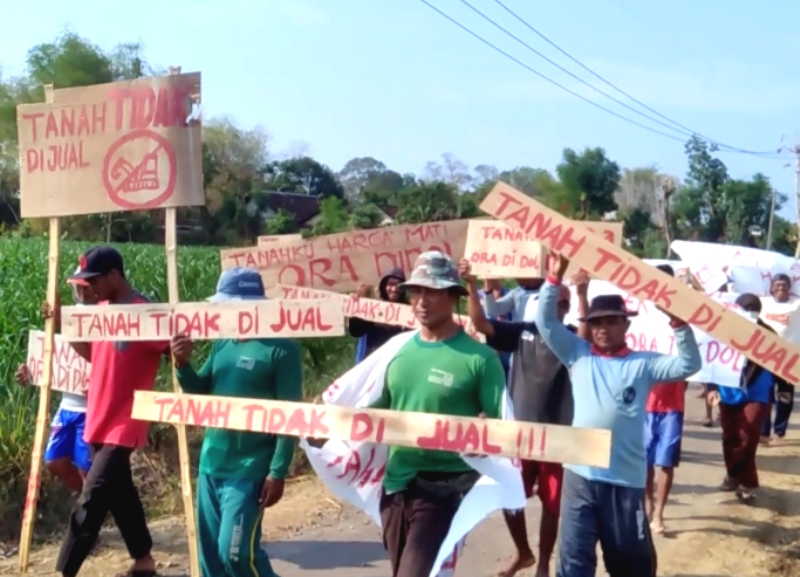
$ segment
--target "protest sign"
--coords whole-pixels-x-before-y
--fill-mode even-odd
[[[344,295],[334,292],[295,286],[277,285],[273,289],[278,298],[290,300],[317,299],[332,299],[342,303],[344,310],[344,315],[349,318],[358,318],[381,324],[410,328],[419,328],[419,324],[409,304],[366,298],[357,298],[353,295]],[[469,317],[461,315],[454,315],[454,319],[462,326],[469,335],[481,342],[485,342],[485,336],[475,330],[474,326]]]
[[[303,240],[301,234],[288,234],[284,235],[271,235],[259,236],[257,239],[257,245],[260,246],[266,245],[270,245],[277,242],[297,242]]]
[[[545,258],[546,252],[539,243],[528,238],[521,232],[501,221],[479,220],[469,221],[464,258],[470,261],[472,272],[477,278],[528,278],[545,276]],[[586,222],[587,227],[614,244],[621,245],[623,223],[613,222]],[[572,267],[567,276],[578,271],[578,267]]]
[[[305,241],[283,242],[250,248],[221,250],[222,270],[237,266],[259,269],[267,287],[282,284],[341,291],[355,290],[362,283],[376,284],[382,276],[394,267],[410,272],[417,257],[426,250],[440,250],[459,260],[464,250],[468,220],[459,220],[407,225],[401,225],[368,230],[357,230],[317,237]]]
[[[630,319],[631,324],[626,337],[627,346],[632,350],[656,352],[671,355],[676,354],[674,331],[669,327],[669,319],[650,302],[639,300],[608,282],[599,280],[592,280],[588,287],[588,296],[590,300],[598,295],[618,294],[624,298],[627,309],[638,314]],[[745,359],[742,354],[735,349],[694,327],[694,332],[703,361],[703,366],[699,372],[687,379],[694,382],[709,382],[724,386],[738,387],[740,383],[740,375]],[[717,293],[709,297],[730,309],[737,310],[735,300],[738,295],[730,293]],[[564,321],[578,326],[578,308],[573,306]],[[570,287],[573,293],[572,303],[578,302],[574,287]]]
[[[203,205],[205,200],[201,167],[201,128],[199,122],[186,122],[193,113],[193,102],[200,94],[200,72],[57,90],[54,103],[29,104],[17,106],[20,160],[21,214],[24,218],[62,216],[185,206]]]
[[[62,338],[68,342],[119,341],[150,341],[169,340],[173,335],[184,334],[198,340],[233,339],[319,337],[344,336],[344,322],[341,307],[329,300],[289,301],[260,300],[256,301],[236,301],[217,303],[196,303],[117,305],[89,307],[62,307]]]
[[[52,363],[52,379],[51,390],[76,394],[84,394],[88,386],[91,365],[72,348],[60,335],[56,334],[54,338],[54,347]],[[44,331],[29,330],[27,359],[26,363],[33,385],[42,386],[43,368],[45,355],[44,351],[45,335]]]
[[[502,220],[584,268],[592,275],[610,282],[639,299],[650,301],[735,349],[754,362],[792,383],[800,385],[800,348],[753,324],[743,317],[672,277],[647,265],[639,259],[591,232],[579,223],[569,220],[502,182],[497,184],[481,205],[481,209]]]
[[[364,409],[327,405],[255,399],[136,391],[132,417],[139,420],[182,424],[313,438],[327,438],[474,454],[493,455],[552,462],[580,464],[606,468],[610,461],[610,431],[523,422],[382,410]]]

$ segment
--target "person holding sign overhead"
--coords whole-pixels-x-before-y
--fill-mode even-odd
[[[596,546],[600,542],[607,572],[612,577],[650,577],[656,575],[656,554],[644,509],[644,494],[647,471],[644,440],[646,400],[654,383],[682,381],[701,369],[702,361],[691,327],[679,319],[666,313],[674,330],[678,356],[671,356],[643,351],[631,351],[626,345],[626,336],[633,313],[627,310],[620,295],[600,295],[591,300],[588,313],[579,320],[587,324],[589,341],[583,339],[566,328],[558,318],[558,304],[561,282],[570,261],[552,252],[549,256],[549,274],[545,283],[536,317],[536,325],[543,339],[561,361],[570,368],[574,405],[573,426],[612,430],[611,461],[608,469],[585,466],[565,465],[560,515],[561,523],[557,577],[595,577],[597,563]]]
[[[511,354],[511,368],[508,380],[508,390],[513,408],[515,420],[546,424],[571,425],[573,416],[573,403],[569,371],[544,342],[534,322],[510,322],[487,319],[479,301],[475,277],[471,275],[471,263],[465,259],[459,262],[459,273],[468,282],[468,314],[476,330],[487,336],[487,345],[499,351]],[[534,486],[538,485],[538,496],[542,503],[540,526],[539,562],[536,577],[548,577],[550,561],[557,539],[563,470],[561,464],[523,460],[521,466],[522,479],[527,499],[533,496]],[[500,573],[499,577],[511,577],[520,571],[535,564],[536,560],[528,540],[525,513],[524,509],[517,511],[504,511],[505,520],[518,553],[508,568]],[[570,309],[571,293],[567,286],[562,286],[558,298],[557,310],[559,319],[562,323]],[[570,326],[569,330],[576,332],[578,328]]]
[[[469,336],[453,317],[459,301],[467,292],[460,282],[458,271],[450,256],[438,251],[428,251],[419,256],[409,280],[399,286],[409,292],[411,308],[421,327],[399,350],[389,363],[381,395],[369,408],[475,417],[481,415],[491,418],[500,418],[505,385],[505,375],[498,356],[492,349]],[[480,474],[469,466],[458,453],[392,446],[388,453],[380,505],[384,544],[389,554],[393,577],[425,577],[430,574],[440,549],[463,498],[480,478]]]
[[[357,338],[356,365],[364,359],[394,336],[407,329],[396,326],[377,323],[367,320],[354,317],[348,320],[348,333],[353,337]],[[399,267],[390,271],[380,279],[378,286],[378,293],[381,300],[394,303],[405,304],[405,299],[402,291],[397,287],[406,280],[404,272]],[[361,284],[352,298],[371,298],[373,291],[373,287],[367,284]]]
[[[263,512],[281,499],[297,441],[296,437],[214,428],[207,428],[200,459],[197,493],[197,509],[200,562],[203,577],[276,577],[269,558],[260,546]],[[216,340],[201,369],[195,371],[190,362],[194,346],[190,337],[175,335],[171,343],[180,385],[186,393],[287,401],[302,401],[302,366],[300,349],[295,341],[284,339]],[[215,294],[207,300],[214,302],[266,299],[262,278],[257,271],[246,268],[231,268],[221,274]]]
[[[112,514],[134,563],[127,574],[131,577],[155,577],[155,561],[151,555],[152,541],[139,495],[133,481],[130,462],[132,452],[145,446],[148,435],[148,422],[131,419],[135,390],[152,390],[162,357],[169,352],[169,343],[161,341],[122,342],[102,341],[89,343],[70,343],[76,352],[92,364],[89,382],[84,438],[93,448],[92,463],[84,483],[82,496],[70,519],[69,529],[57,560],[56,568],[65,577],[75,577],[94,544],[108,513]],[[132,288],[127,279],[122,255],[109,245],[90,249],[80,257],[79,269],[69,280],[87,282],[98,299],[97,307],[109,304],[146,304],[148,300]],[[60,324],[59,313],[56,309],[56,327]]]

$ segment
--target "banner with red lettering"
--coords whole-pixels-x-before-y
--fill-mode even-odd
[[[51,390],[77,394],[84,394],[88,386],[91,365],[82,357],[57,333],[54,337],[54,346]],[[44,331],[30,329],[28,342],[27,365],[33,385],[41,386],[41,382],[44,360]]]
[[[593,280],[589,283],[589,300],[598,295],[617,294],[623,297],[629,310],[637,312],[637,316],[631,318],[631,326],[626,338],[628,346],[632,350],[657,352],[665,354],[676,354],[674,332],[669,326],[669,319],[649,301],[640,301],[607,281]],[[746,359],[739,351],[692,326],[703,360],[703,368],[687,380],[694,382],[714,383],[723,386],[738,387],[741,370]],[[737,294],[727,293],[716,293],[710,297],[732,310],[741,312],[735,303]],[[569,323],[578,325],[577,298],[574,287],[570,287],[573,293],[571,309],[565,320]]]
[[[436,561],[429,577],[452,577],[467,534],[488,515],[499,509],[519,509],[525,507],[525,498],[519,470],[510,459],[495,457],[471,457],[463,456],[464,460],[483,476],[466,496],[452,522],[450,532],[441,547]],[[320,448],[311,447],[306,441],[300,441],[315,472],[335,495],[363,510],[380,526],[379,502],[387,455],[387,446],[370,443],[357,443],[331,439]],[[366,407],[382,394],[385,373],[389,363],[405,343],[415,335],[415,330],[396,336],[329,386],[323,394],[323,403],[351,407]],[[505,418],[509,417],[508,403],[505,409]]]

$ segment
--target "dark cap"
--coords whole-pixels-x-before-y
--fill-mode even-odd
[[[95,277],[107,275],[113,270],[117,270],[120,274],[124,276],[124,263],[122,255],[115,249],[109,246],[101,246],[90,249],[79,257],[79,270],[69,278],[72,280],[87,280]]]
[[[791,288],[792,282],[791,278],[788,275],[783,273],[780,273],[773,276],[771,281],[771,285],[773,285],[777,282],[786,282]]]
[[[661,271],[673,277],[675,276],[675,273],[673,267],[669,264],[663,263],[665,264],[660,264],[655,267],[656,268]]]
[[[762,304],[761,300],[757,295],[750,293],[744,293],[737,296],[735,303],[742,309],[749,312],[756,312],[760,313],[762,309]]]
[[[594,319],[613,316],[628,317],[638,316],[637,312],[627,310],[624,299],[619,295],[597,295],[590,303],[588,314],[584,317],[579,319],[580,322],[586,322]]]

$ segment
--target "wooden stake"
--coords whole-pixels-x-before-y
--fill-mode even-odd
[[[52,381],[52,368],[54,348],[55,318],[59,285],[60,222],[58,218],[50,218],[49,225],[48,277],[46,300],[54,314],[45,320],[45,330],[42,379],[39,391],[39,403],[26,498],[24,506],[20,541],[19,566],[21,572],[28,572],[29,556],[40,486],[43,453],[49,428],[50,414],[50,396]],[[53,85],[45,85],[46,102],[52,103],[54,99]]]
[[[198,549],[194,503],[191,479],[191,464],[186,427],[182,425],[176,425],[178,442],[181,485],[187,534],[190,573],[190,577],[200,577]],[[168,300],[170,304],[176,304],[180,301],[177,267],[177,213],[175,208],[167,208],[165,215],[165,244],[167,267]],[[172,356],[172,374],[173,388],[176,393],[182,393],[175,371],[175,360]],[[170,74],[180,74],[181,67],[170,68]]]

